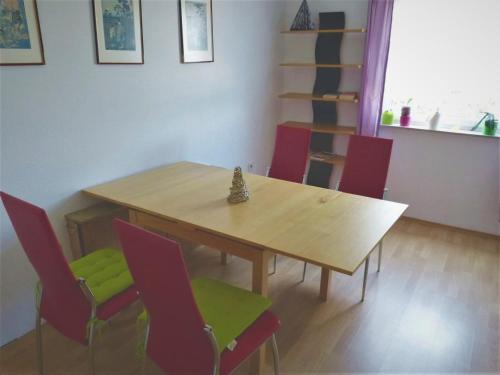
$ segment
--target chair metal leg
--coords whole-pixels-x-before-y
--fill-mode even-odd
[[[363,281],[362,294],[361,302],[363,302],[365,297],[366,286],[367,282],[367,278],[369,266],[370,255],[368,255],[365,261],[365,268]]]
[[[219,375],[220,367],[220,355],[218,350],[217,341],[213,331],[212,327],[208,325],[205,325],[204,330],[205,332],[208,336],[212,347],[213,353],[213,366],[212,375]]]
[[[146,374],[147,365],[148,361],[147,352],[147,346],[149,335],[150,330],[150,326],[149,317],[148,319],[145,332],[144,343],[144,356],[142,360],[141,369],[141,374],[144,375]]]
[[[94,346],[95,326],[95,322],[91,322],[89,325],[88,344],[89,356],[89,360],[91,372],[91,375],[95,375],[95,364],[94,351],[95,353]]]
[[[36,332],[37,354],[37,361],[38,371],[39,375],[44,375],[43,353],[42,338],[41,321],[41,317],[40,312],[38,307],[37,306],[36,317]]]
[[[267,275],[274,275],[276,273],[277,267],[277,255],[274,255],[273,264],[273,271]]]
[[[97,313],[97,305],[94,294],[90,288],[89,288],[85,279],[80,277],[78,280],[79,286],[89,302],[91,306],[91,310],[90,319],[88,323],[88,341],[89,359],[90,365],[91,375],[95,375],[95,367],[94,348],[95,328]]]
[[[279,370],[279,354],[276,339],[275,334],[273,334],[271,340],[273,356],[274,373],[275,375],[279,375],[280,371]]]
[[[307,262],[304,262],[302,277],[301,283],[303,283],[305,280],[307,268]]]
[[[378,261],[378,265],[377,272],[380,272],[381,266],[382,255],[383,243],[383,238],[379,243],[379,248]]]

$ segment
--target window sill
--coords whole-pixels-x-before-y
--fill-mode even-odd
[[[431,129],[427,127],[411,125],[405,127],[398,124],[390,125],[383,125],[382,123],[381,128],[392,128],[412,130],[432,132],[452,134],[469,136],[495,139],[500,139],[500,135],[497,129],[496,135],[492,136],[487,136],[480,132],[468,131],[464,130],[444,129]]]

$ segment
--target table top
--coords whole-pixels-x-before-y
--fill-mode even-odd
[[[243,174],[250,196],[250,201],[232,205],[226,201],[232,181],[233,171],[227,169],[188,162],[179,162],[126,177],[83,190],[88,195],[170,220],[191,225],[222,236],[277,253],[352,275],[406,209],[408,205],[349,194],[327,189],[289,182],[248,173]]]

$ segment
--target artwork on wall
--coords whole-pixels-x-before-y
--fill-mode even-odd
[[[36,0],[0,0],[0,65],[41,65],[45,64],[41,33],[38,16]]]
[[[213,41],[212,14],[212,0],[179,0],[180,17],[181,27],[182,63],[207,62],[214,62]]]
[[[141,4],[140,0],[93,0],[93,4],[97,57],[98,64],[144,64],[144,59],[143,48]]]

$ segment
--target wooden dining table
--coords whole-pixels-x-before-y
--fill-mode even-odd
[[[219,167],[183,161],[132,175],[82,190],[87,195],[128,208],[130,221],[142,227],[160,231],[172,236],[208,246],[217,250],[240,257],[252,262],[252,291],[266,296],[268,292],[268,262],[271,254],[279,254],[322,267],[320,289],[320,299],[327,300],[332,270],[351,276],[364,262],[368,262],[371,253],[408,207],[404,204],[359,196],[322,188],[280,180],[244,172],[244,178],[251,197],[244,203],[232,204],[227,201],[234,171]],[[263,366],[265,350],[262,346],[254,360],[252,374],[260,372]]]

